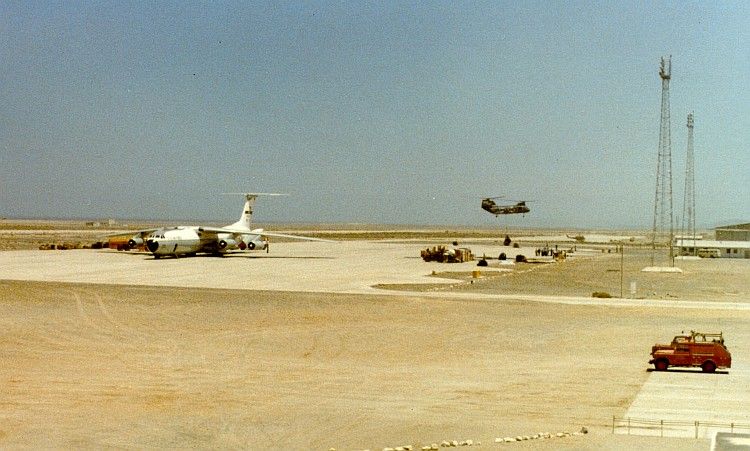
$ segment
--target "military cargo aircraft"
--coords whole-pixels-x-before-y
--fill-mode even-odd
[[[282,194],[270,193],[224,193],[228,194],[239,194],[245,196],[245,202],[242,214],[237,222],[223,227],[195,226],[180,226],[142,230],[137,231],[129,240],[128,244],[130,248],[136,248],[145,244],[145,248],[157,259],[163,256],[194,256],[200,253],[221,256],[229,252],[259,249],[268,251],[268,241],[266,237],[281,237],[299,240],[331,242],[327,240],[301,236],[270,232],[261,228],[251,229],[253,206],[258,196],[273,196]]]

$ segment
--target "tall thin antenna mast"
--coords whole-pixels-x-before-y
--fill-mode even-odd
[[[694,118],[693,113],[689,113],[687,117],[688,138],[687,143],[686,169],[685,182],[684,200],[682,218],[682,238],[683,242],[687,237],[692,237],[692,255],[697,255],[696,243],[695,218],[695,191],[694,168],[694,153],[693,140]]]
[[[672,203],[671,141],[671,134],[669,92],[669,82],[671,78],[671,56],[666,59],[662,56],[659,74],[662,81],[662,92],[659,147],[657,169],[656,192],[652,239],[652,248],[651,263],[653,267],[657,244],[657,236],[662,239],[668,235],[669,257],[671,266],[674,266],[674,255],[673,248],[674,226]]]

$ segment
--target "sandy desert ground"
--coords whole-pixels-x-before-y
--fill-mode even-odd
[[[750,261],[707,260],[682,262],[683,274],[641,274],[646,256],[636,250],[621,256],[600,250],[559,264],[514,266],[508,273],[492,262],[479,279],[470,278],[476,263],[452,265],[422,262],[417,256],[422,244],[361,242],[328,251],[311,244],[276,244],[271,253],[245,257],[152,260],[147,255],[104,251],[0,251],[0,448],[126,448],[377,449],[407,445],[419,447],[447,440],[482,442],[480,449],[708,449],[709,440],[611,434],[612,416],[625,416],[644,386],[665,375],[688,378],[709,392],[739,374],[655,373],[647,371],[650,346],[686,329],[722,330],[740,368],[750,357]],[[587,426],[587,435],[499,444],[494,438],[578,430]],[[619,297],[621,263],[627,299],[630,279],[638,282],[634,299],[592,300],[591,291],[607,291]],[[738,413],[737,422],[750,423],[743,391],[720,407]],[[199,268],[175,283],[157,281]],[[470,246],[496,253],[495,243]],[[421,286],[412,287],[412,276],[419,275]],[[362,253],[347,261],[350,248]]]

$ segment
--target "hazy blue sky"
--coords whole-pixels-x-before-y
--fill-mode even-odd
[[[499,225],[541,227],[652,227],[655,194],[661,91],[659,57],[672,54],[671,109],[675,222],[682,213],[688,112],[694,111],[697,221],[702,226],[750,219],[750,2],[584,2],[580,1],[394,2],[100,2],[0,1],[0,217],[37,217],[195,219],[233,222],[240,213],[240,199],[219,195],[227,191],[290,192],[290,197],[259,200],[256,221],[350,222]],[[499,195],[534,201],[530,215],[497,218],[479,209],[482,196]]]

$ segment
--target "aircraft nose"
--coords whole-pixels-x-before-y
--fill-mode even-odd
[[[153,253],[156,252],[159,246],[159,243],[156,241],[152,239],[148,239],[150,240],[147,240],[146,245],[149,251]]]

